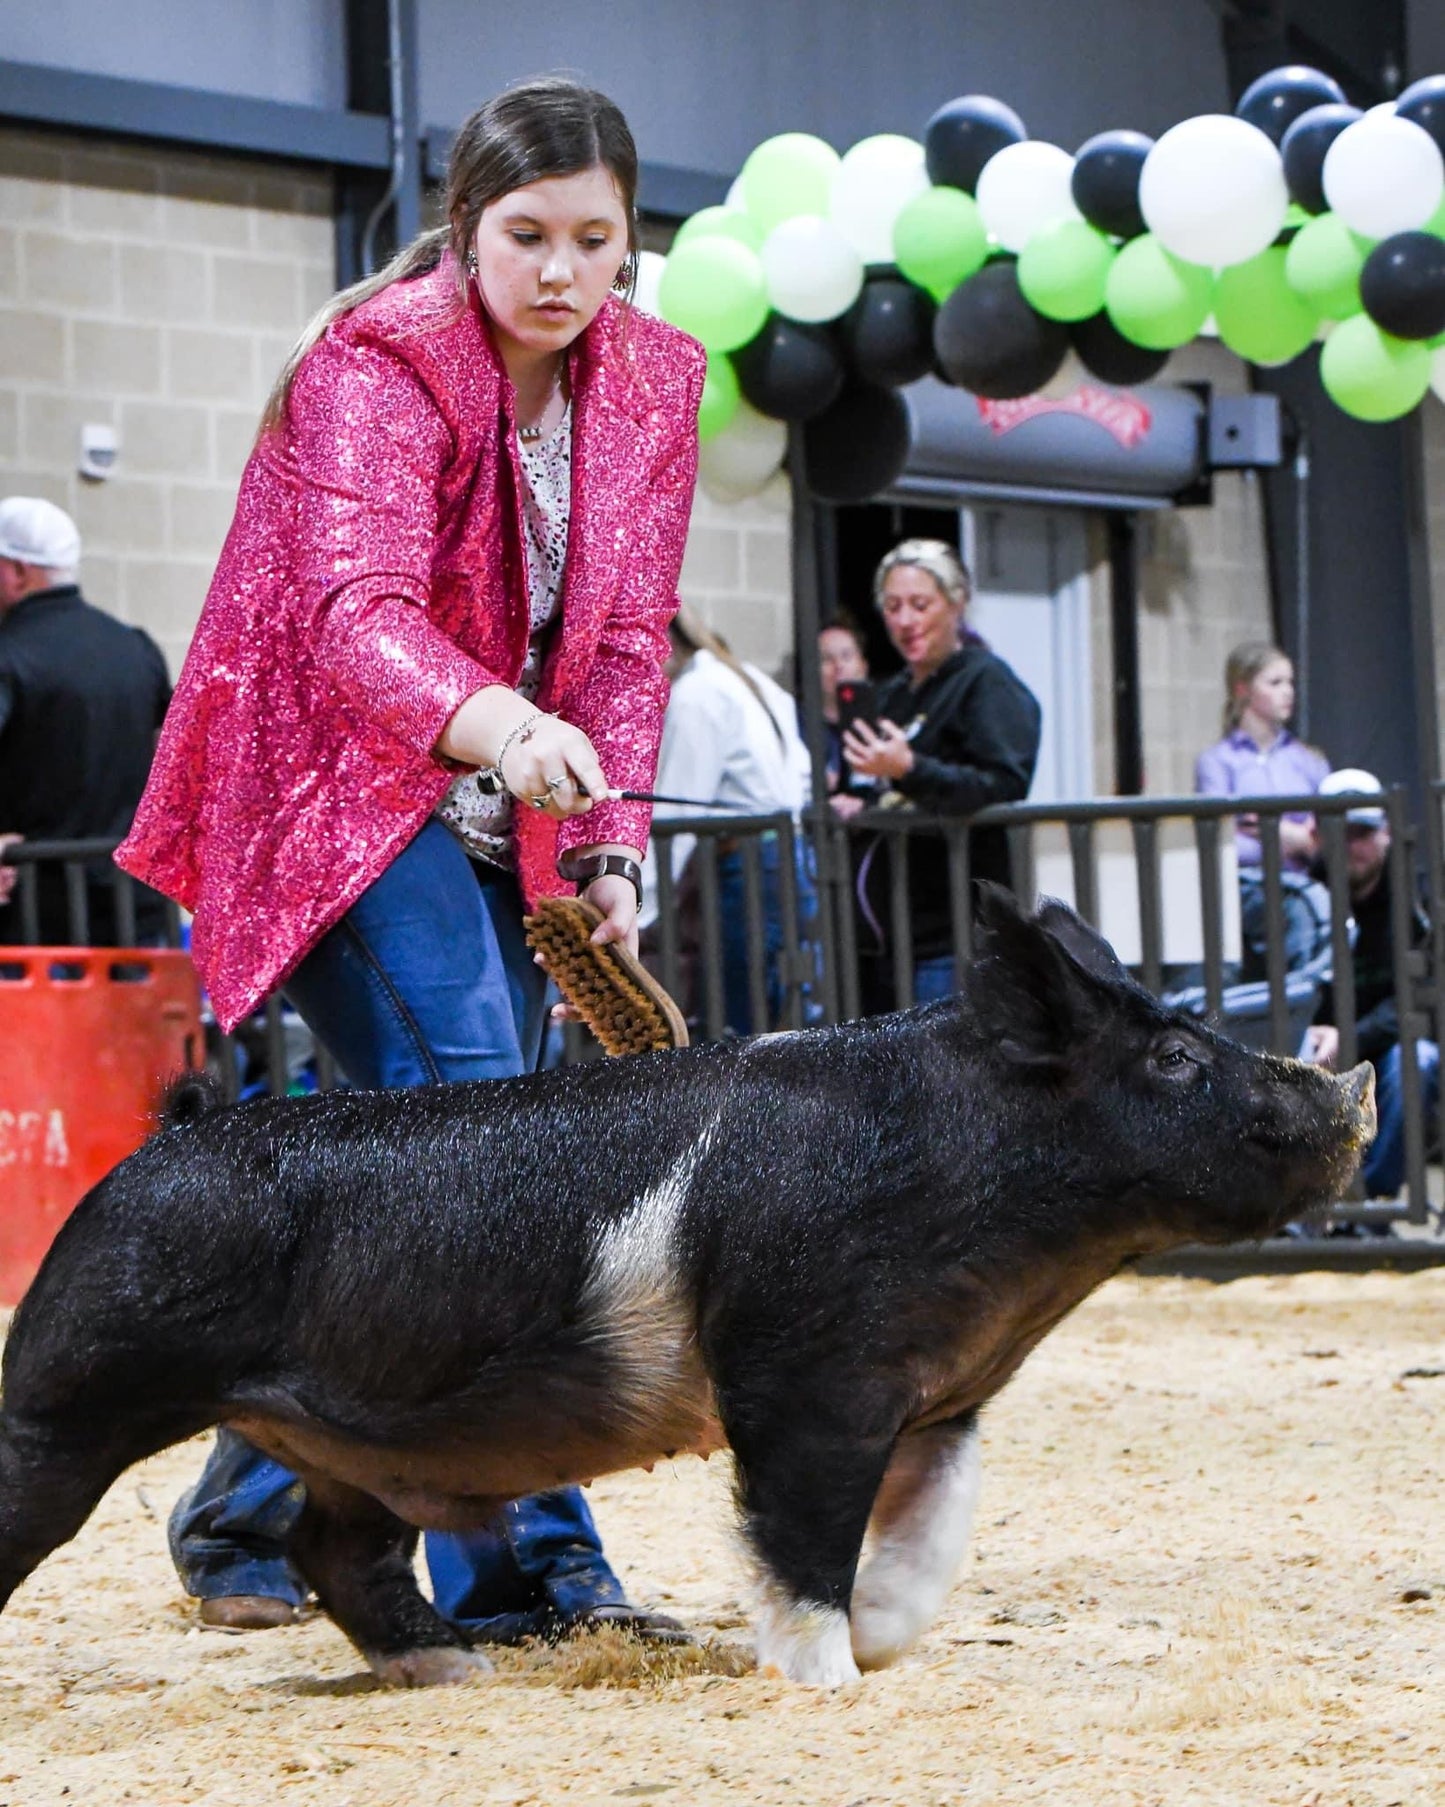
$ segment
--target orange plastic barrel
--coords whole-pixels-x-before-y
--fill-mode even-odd
[[[0,1307],[18,1302],[62,1223],[83,1195],[116,1164],[137,1148],[155,1126],[155,1111],[167,1081],[203,1060],[199,986],[188,954],[175,950],[0,947]]]

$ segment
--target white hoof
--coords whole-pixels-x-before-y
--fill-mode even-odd
[[[375,1675],[387,1685],[399,1687],[420,1687],[457,1685],[493,1671],[493,1666],[482,1653],[448,1646],[421,1648],[387,1657],[368,1656],[367,1660]]]
[[[759,1671],[765,1676],[775,1676],[808,1686],[835,1688],[857,1682],[862,1678],[850,1647],[849,1619],[839,1610],[805,1603],[787,1605],[769,1600],[759,1612],[757,1623],[757,1655]]]
[[[875,1670],[889,1666],[915,1644],[924,1627],[905,1609],[880,1603],[859,1602],[855,1597],[851,1622],[851,1645],[853,1655],[861,1670]]]

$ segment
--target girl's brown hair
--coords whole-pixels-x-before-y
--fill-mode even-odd
[[[1246,704],[1248,689],[1263,670],[1274,661],[1289,658],[1284,651],[1271,643],[1253,641],[1239,644],[1228,653],[1225,668],[1225,699],[1222,717],[1223,733],[1227,736],[1238,727]]]
[[[608,170],[617,186],[627,219],[629,253],[617,282],[630,298],[635,283],[637,254],[635,205],[638,171],[637,149],[622,112],[607,96],[561,77],[534,79],[503,91],[471,115],[460,128],[451,151],[445,197],[447,225],[422,232],[380,270],[334,295],[307,325],[285,363],[263,411],[261,433],[281,423],[296,372],[305,355],[331,324],[389,286],[434,271],[448,247],[455,254],[458,276],[456,307],[465,306],[467,256],[483,209],[506,194],[540,179],[576,174],[599,165]]]

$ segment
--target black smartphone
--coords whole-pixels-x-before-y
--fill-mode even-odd
[[[838,703],[840,733],[846,733],[856,722],[863,722],[871,728],[876,728],[875,687],[871,680],[840,680],[836,691]]]

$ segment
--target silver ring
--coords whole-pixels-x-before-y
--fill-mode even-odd
[[[562,775],[549,778],[545,780],[549,792],[555,792],[566,786],[570,780],[570,775],[565,773]]]
[[[531,795],[526,799],[532,808],[540,810],[545,809],[551,800],[551,791],[545,793]]]

